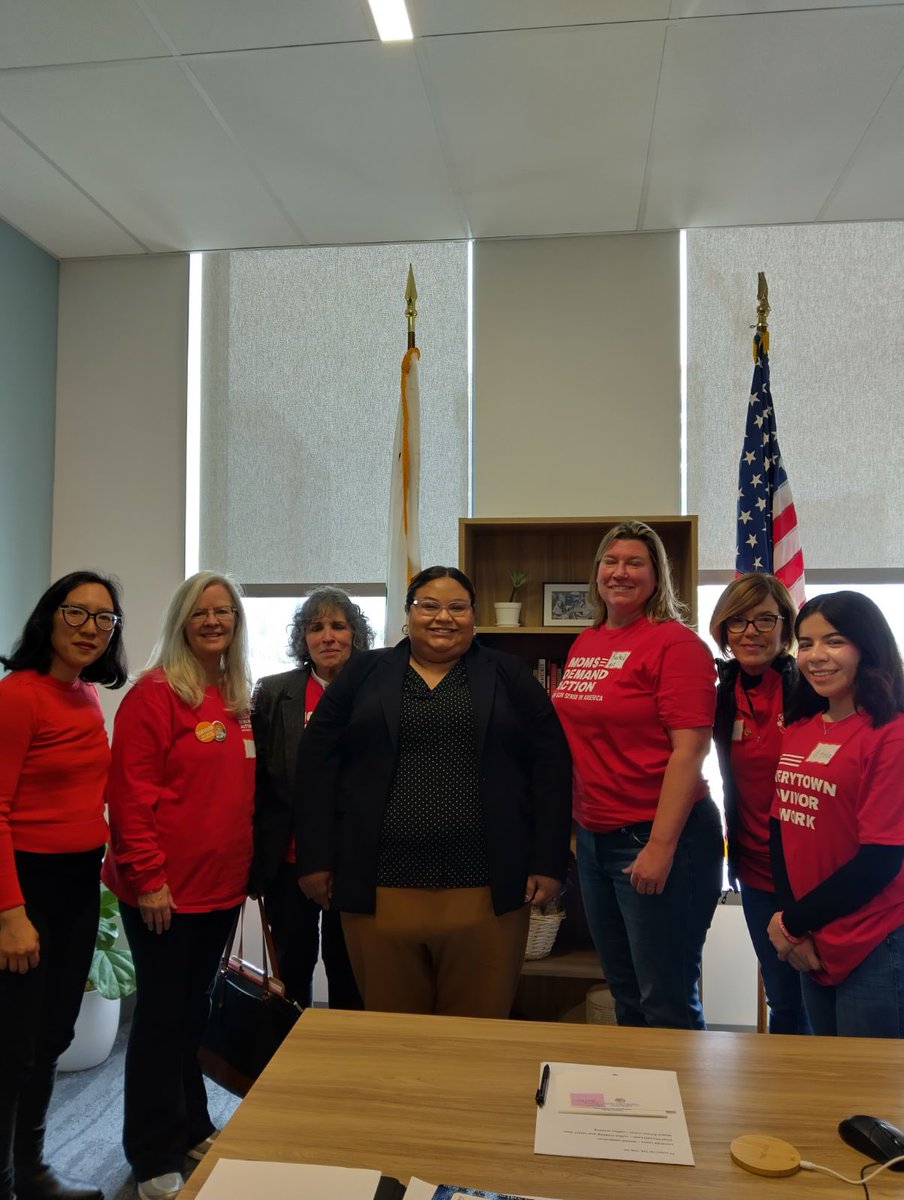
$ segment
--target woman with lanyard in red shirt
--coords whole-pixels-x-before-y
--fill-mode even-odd
[[[226,576],[207,571],[187,579],[175,592],[150,664],[123,701],[115,720],[108,796],[112,843],[102,877],[121,900],[122,920],[136,966],[137,993],[125,1064],[123,1145],[143,1200],[168,1200],[182,1188],[184,1157],[202,1158],[214,1134],[197,1053],[209,1014],[209,996],[223,949],[245,896],[251,861],[255,751],[248,710],[250,694],[245,619],[237,589]]]
[[[766,931],[776,907],[769,848],[769,823],[775,784],[775,771],[782,745],[784,715],[798,674],[794,658],[787,652],[792,644],[796,608],[786,587],[774,575],[746,572],[732,581],[718,599],[710,623],[711,637],[729,657],[717,662],[718,682],[714,736],[722,776],[727,833],[729,883],[739,887],[745,920],[759,964],[769,1010],[769,1033],[811,1033],[802,997],[799,972],[778,958]]]
[[[116,583],[94,572],[78,571],[57,580],[40,599],[10,655],[0,660],[10,673],[0,683],[0,1200],[101,1200],[100,1189],[59,1178],[43,1160],[45,1124],[59,1056],[72,1040],[97,935],[100,864],[107,835],[102,799],[111,757],[95,683],[118,689],[128,678],[122,646],[122,612]]]
[[[794,693],[776,775],[771,844],[777,909],[769,925],[769,935],[779,957],[800,971],[804,1001],[815,1033],[822,1035],[904,1037],[904,670],[894,637],[878,606],[861,593],[842,591],[813,598],[802,607],[795,626],[800,680]]]

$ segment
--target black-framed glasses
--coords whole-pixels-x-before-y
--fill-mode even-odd
[[[785,620],[781,615],[770,613],[762,613],[751,619],[746,618],[740,615],[731,617],[726,620],[725,624],[728,631],[737,634],[744,634],[749,626],[752,625],[759,632],[763,633],[772,632],[780,621]]]
[[[445,605],[433,599],[426,598],[424,599],[413,599],[410,604],[424,615],[430,617],[437,615],[445,609],[453,618],[465,616],[472,608],[472,603],[461,600],[453,600]]]
[[[219,606],[196,610],[191,613],[189,619],[192,623],[201,624],[210,616],[219,621],[224,622],[228,622],[233,620],[237,612],[237,607],[231,606]]]
[[[120,622],[120,615],[110,611],[92,611],[82,606],[67,604],[58,606],[64,621],[69,627],[78,628],[86,624],[89,618],[93,619],[97,630],[105,633],[112,632]]]

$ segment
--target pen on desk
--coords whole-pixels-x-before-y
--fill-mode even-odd
[[[550,1068],[549,1063],[545,1063],[543,1068],[540,1085],[536,1092],[535,1099],[538,1107],[543,1107],[545,1104],[550,1076]]]

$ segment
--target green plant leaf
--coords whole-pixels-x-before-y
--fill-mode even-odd
[[[128,950],[116,949],[95,949],[87,981],[103,996],[108,999],[122,998],[135,992],[135,972],[131,954]]]

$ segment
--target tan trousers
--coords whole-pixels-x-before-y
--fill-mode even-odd
[[[353,970],[366,1010],[507,1018],[517,989],[529,928],[529,905],[501,916],[494,914],[489,888],[436,889],[379,887],[376,893],[376,914],[342,913],[342,926]]]

